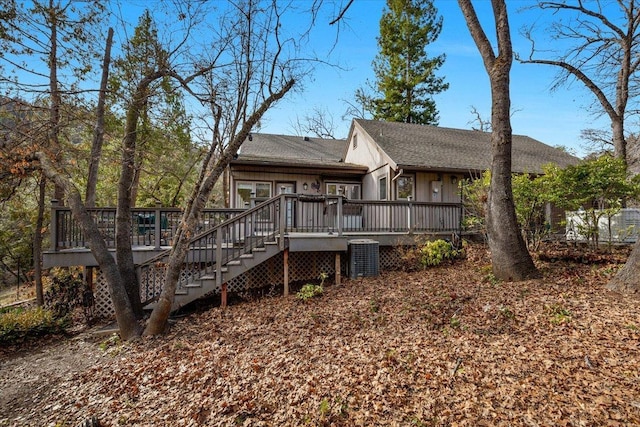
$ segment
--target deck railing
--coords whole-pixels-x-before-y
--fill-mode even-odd
[[[293,232],[328,232],[341,234],[346,233],[417,233],[460,232],[463,212],[461,204],[403,201],[375,201],[351,200],[338,196],[299,196],[287,195],[286,204],[286,230]]]
[[[375,233],[458,233],[461,229],[463,210],[461,204],[390,201],[371,201],[349,200],[339,196],[310,196],[290,194],[282,194],[246,210],[232,209],[219,209],[205,210],[197,234],[189,243],[189,249],[178,285],[178,289],[187,287],[189,283],[208,273],[215,272],[216,281],[221,281],[224,266],[270,241],[278,243],[280,249],[284,249],[288,233],[323,233],[336,236]],[[132,209],[132,238],[133,245],[151,245],[159,249],[172,243],[181,215],[180,209],[156,207],[155,209]],[[68,208],[53,206],[52,244],[55,250],[86,246],[82,233],[73,221]],[[147,303],[159,295],[170,250],[165,250],[137,267],[141,286],[141,297]],[[114,244],[115,224],[115,209],[90,209],[109,246]]]
[[[282,197],[283,210],[282,215],[284,223],[282,228],[286,232],[343,234],[352,233],[460,233],[463,211],[461,204],[402,201],[376,201],[350,200],[339,196],[323,195],[315,196],[287,194]],[[132,208],[132,219],[131,242],[133,246],[151,246],[157,249],[171,245],[181,217],[181,211],[177,208],[158,207],[154,208]],[[52,206],[52,247],[54,251],[87,246],[83,233],[74,221],[69,208]],[[234,241],[244,233],[256,232],[265,233],[264,227],[274,227],[272,221],[274,212],[260,211],[259,216],[252,217],[236,225],[237,229],[229,230],[227,240]],[[108,247],[115,248],[115,207],[89,209],[104,237]],[[207,209],[203,212],[197,233],[205,232],[243,213],[247,209]]]
[[[133,208],[131,212],[132,218],[131,222],[132,226],[130,236],[132,246],[151,246],[159,249],[163,246],[171,246],[182,214],[180,208],[169,208],[158,206],[154,208]],[[55,201],[52,205],[51,240],[52,250],[56,251],[66,249],[84,247],[88,245],[85,239],[84,234],[72,216],[69,207],[59,207]],[[115,248],[115,226],[116,208],[89,208],[88,210],[94,219],[109,248]],[[243,209],[205,209],[201,216],[198,232],[206,231],[246,210]]]

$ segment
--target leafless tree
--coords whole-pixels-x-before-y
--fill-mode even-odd
[[[17,3],[11,0],[0,0],[0,48],[4,52],[0,57],[0,81],[10,94],[28,96],[29,112],[29,129],[20,134],[14,132],[12,144],[18,148],[17,152],[25,157],[25,161],[32,161],[35,150],[45,152],[61,161],[65,154],[62,141],[66,125],[75,119],[71,117],[63,117],[65,106],[73,103],[72,98],[80,91],[79,84],[90,72],[91,54],[87,48],[98,36],[95,25],[103,10],[101,2],[89,1],[79,5],[72,2],[58,2],[51,0],[36,0],[27,5]],[[33,241],[33,259],[38,303],[42,304],[42,231],[44,227],[44,208],[47,180],[42,176],[39,180],[38,203],[38,216]],[[64,203],[63,188],[55,180],[55,198]]]
[[[311,112],[306,113],[303,117],[297,116],[295,121],[292,125],[293,131],[300,136],[306,136],[313,135],[319,138],[332,139],[336,139],[335,134],[335,122],[332,113],[327,109],[323,109],[319,107],[314,107]]]
[[[497,38],[497,52],[495,52],[481,25],[471,0],[458,0],[471,34],[481,55],[490,80],[492,101],[491,125],[492,131],[491,140],[492,146],[491,181],[487,204],[487,215],[486,222],[489,246],[491,253],[493,274],[498,278],[504,280],[522,280],[540,276],[528,252],[517,223],[512,190],[511,174],[512,132],[510,120],[510,72],[513,56],[510,31],[506,5],[504,0],[492,0],[492,4]]]
[[[475,106],[471,106],[471,114],[475,117],[466,124],[472,125],[472,130],[484,132],[491,132],[491,121],[486,119],[482,117],[480,113]],[[474,126],[475,123],[478,126]]]
[[[587,2],[577,0],[564,2],[541,1],[537,5],[541,10],[551,12],[557,18],[545,32],[550,35],[551,42],[563,46],[568,42],[570,46],[563,52],[552,51],[550,47],[545,47],[543,51],[536,42],[536,29],[532,26],[523,29],[523,33],[531,42],[531,51],[527,59],[517,58],[523,63],[549,65],[560,69],[552,88],[578,81],[584,85],[596,99],[599,110],[608,116],[611,123],[612,140],[616,157],[627,161],[627,146],[625,138],[625,121],[636,103],[635,99],[640,88],[638,84],[640,61],[638,46],[640,42],[640,10],[635,0],[618,0],[608,3],[599,1]]]

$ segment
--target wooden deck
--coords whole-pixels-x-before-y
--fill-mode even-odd
[[[447,238],[460,233],[463,212],[461,204],[452,204],[348,200],[337,196],[314,196],[284,195],[275,197],[282,202],[258,210],[256,214],[246,216],[227,229],[221,243],[225,245],[241,245],[248,239],[269,235],[285,238],[290,251],[335,251],[346,250],[348,239],[374,239],[384,246],[413,243],[415,236],[427,234]],[[180,219],[180,209],[158,207],[152,208],[137,208],[132,210],[132,227],[130,238],[136,264],[141,264],[170,248]],[[68,208],[53,205],[52,210],[51,247],[44,255],[44,266],[92,266],[96,265],[81,231],[74,221]],[[242,209],[206,209],[203,214],[198,230],[200,234],[210,231],[247,211]],[[115,208],[97,208],[89,210],[98,224],[109,248],[115,249]],[[216,243],[209,239],[202,247],[212,248]]]
[[[413,245],[419,237],[450,238],[460,234],[463,211],[461,204],[353,201],[336,196],[313,197],[284,194],[262,202],[247,210],[206,210],[197,234],[189,243],[189,248],[176,294],[176,308],[210,292],[221,292],[226,295],[226,285],[282,253],[285,295],[288,291],[288,253],[335,253],[335,272],[338,278],[341,268],[341,255],[349,252],[350,243],[372,241],[378,246]],[[155,209],[134,209],[132,215],[131,243],[135,263],[137,267],[143,301],[152,302],[159,294],[162,284],[163,272],[168,259],[180,216],[176,209],[156,207]],[[68,209],[53,206],[52,249],[44,253],[44,267],[75,266],[96,267],[97,263],[85,242]],[[91,212],[101,228],[106,243],[114,253],[115,209],[101,208]]]

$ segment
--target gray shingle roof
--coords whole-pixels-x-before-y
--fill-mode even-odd
[[[346,141],[335,139],[326,139],[307,137],[280,135],[256,133],[258,134],[252,134],[251,138],[246,140],[241,147],[240,152],[240,156],[256,156],[283,159],[304,159],[308,160],[315,159],[320,160],[339,161]]]
[[[345,164],[341,161],[345,146],[347,142],[343,139],[327,139],[307,137],[256,133],[243,143],[238,154],[238,160],[234,163],[245,162],[254,162],[283,163],[301,166],[325,166],[363,169],[360,165]]]
[[[431,126],[372,120],[355,119],[363,129],[399,166],[429,169],[452,169],[464,171],[480,171],[489,169],[491,161],[491,133]],[[516,172],[541,173],[543,164],[554,163],[561,167],[577,163],[579,159],[563,151],[526,136],[513,135],[512,170]]]

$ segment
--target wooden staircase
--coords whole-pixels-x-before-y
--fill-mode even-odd
[[[251,253],[244,254],[239,257],[228,262],[220,270],[220,274],[216,271],[203,275],[196,279],[191,281],[176,291],[173,308],[174,310],[208,294],[208,293],[221,290],[217,283],[217,274],[221,275],[220,283],[225,283],[243,274],[281,252],[277,241],[270,241],[265,243],[263,247],[257,247],[253,249]]]
[[[189,252],[184,262],[183,272],[178,283],[172,310],[175,310],[207,294],[221,291],[222,285],[250,270],[283,251],[287,244],[280,231],[285,229],[286,219],[286,209],[281,209],[285,204],[284,194],[264,202],[194,237],[189,243]],[[170,254],[169,249],[150,260],[138,266],[137,270],[141,288],[141,296],[146,308],[152,308],[160,293],[164,277],[165,270]]]

